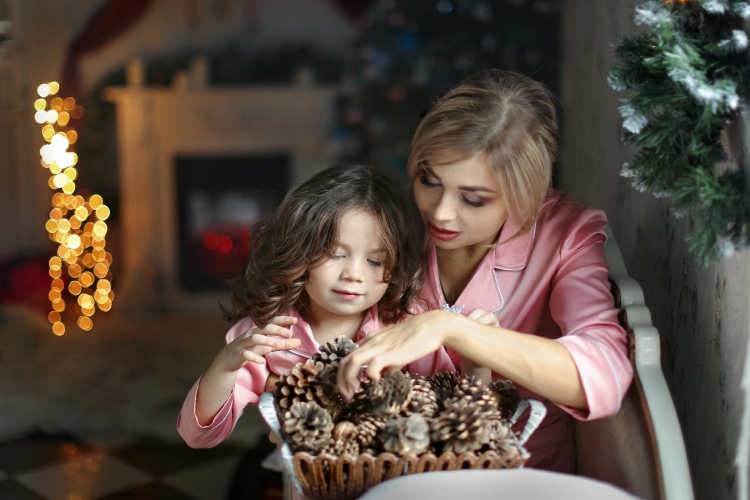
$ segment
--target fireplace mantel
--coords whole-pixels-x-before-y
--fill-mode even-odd
[[[287,154],[291,161],[291,179],[294,184],[331,165],[333,158],[330,140],[338,88],[329,86],[258,86],[230,88],[180,85],[175,88],[148,88],[129,74],[129,86],[107,88],[104,98],[116,104],[120,192],[120,215],[122,250],[118,295],[125,299],[122,305],[128,308],[161,307],[186,300],[178,285],[175,161],[176,157],[269,154]]]

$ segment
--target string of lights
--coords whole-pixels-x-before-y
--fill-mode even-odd
[[[50,171],[49,187],[56,192],[51,198],[52,209],[45,227],[51,240],[58,244],[57,254],[49,259],[49,273],[52,280],[48,296],[52,310],[48,316],[54,335],[63,335],[66,329],[61,316],[68,306],[67,298],[72,302],[79,328],[87,332],[93,328],[92,318],[96,309],[110,311],[114,297],[111,272],[112,256],[106,249],[107,220],[111,212],[100,195],[94,194],[86,198],[80,194],[76,194],[76,186],[78,155],[72,150],[79,134],[70,126],[70,120],[81,118],[84,109],[71,97],[64,99],[56,96],[60,85],[56,82],[40,84],[37,90],[39,97],[34,103],[36,123],[42,124],[41,133],[47,143],[40,148],[41,165]]]

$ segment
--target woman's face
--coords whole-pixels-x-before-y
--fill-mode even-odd
[[[501,194],[499,182],[490,167],[484,156],[478,155],[461,161],[436,165],[425,165],[419,168],[414,179],[414,196],[430,238],[437,248],[451,250],[489,245],[494,243],[507,217],[507,209]]]

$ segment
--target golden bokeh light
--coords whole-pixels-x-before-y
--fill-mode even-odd
[[[77,323],[79,327],[80,328],[85,331],[90,331],[93,326],[93,322],[90,317],[82,316],[78,318]]]
[[[83,273],[82,273],[79,279],[79,280],[84,287],[88,287],[92,285],[94,282],[94,276],[91,272],[87,271]]]
[[[110,209],[105,205],[102,205],[98,208],[97,208],[95,212],[97,217],[100,221],[104,221],[105,220],[109,217],[110,213]]]
[[[97,221],[94,225],[93,232],[94,235],[102,238],[106,235],[107,231],[107,226],[105,222],[101,221]]]
[[[37,86],[39,98],[34,100],[34,120],[41,125],[40,131],[46,143],[40,149],[40,165],[49,171],[48,185],[55,192],[51,198],[52,209],[45,225],[49,238],[58,244],[56,253],[49,261],[49,274],[52,278],[48,298],[53,310],[48,317],[55,335],[64,335],[65,329],[60,313],[66,308],[64,294],[75,297],[80,316],[77,321],[79,327],[87,332],[94,326],[89,316],[94,314],[96,305],[102,311],[110,311],[114,295],[111,288],[112,275],[109,268],[113,258],[105,249],[108,228],[105,222],[112,214],[100,195],[94,194],[87,199],[76,192],[79,171],[74,167],[79,162],[77,152],[68,150],[78,141],[78,133],[72,128],[68,128],[72,120],[81,118],[85,110],[71,97],[64,98],[56,96],[60,86],[55,81]],[[67,289],[63,274],[70,277]]]
[[[68,267],[68,273],[71,278],[78,278],[81,274],[82,270],[81,266],[77,263],[74,263]]]
[[[70,115],[67,111],[63,111],[59,113],[57,120],[57,123],[59,126],[66,127],[70,120]]]
[[[70,248],[75,250],[81,246],[81,240],[79,236],[75,234],[71,234],[68,238],[67,240],[67,244]]]

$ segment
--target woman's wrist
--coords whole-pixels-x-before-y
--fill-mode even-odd
[[[456,350],[455,346],[460,343],[464,330],[461,325],[467,318],[448,311],[431,311],[437,313],[435,321],[436,325],[435,328],[443,346],[449,348]]]

